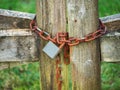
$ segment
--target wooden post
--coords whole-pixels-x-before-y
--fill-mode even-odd
[[[37,5],[37,20],[38,26],[44,30],[45,30],[51,34],[53,36],[58,32],[66,32],[66,17],[65,2],[67,1],[63,0],[38,0],[36,1]],[[43,53],[42,50],[45,45],[47,42],[41,39],[40,44],[40,71],[41,81],[40,79],[41,86],[41,90],[57,90],[56,78],[55,77],[56,71],[55,67],[56,68],[55,60],[51,60],[48,56]],[[62,69],[65,70],[61,72],[63,72],[67,71],[67,66],[62,66]],[[64,80],[64,86],[62,83],[62,88],[66,87],[68,84]],[[65,76],[62,78],[65,79]],[[62,55],[61,56],[62,58]]]
[[[72,72],[73,77],[72,80],[72,90],[99,90],[101,89],[100,80],[100,66],[99,49],[99,45],[98,40],[95,40],[90,42],[84,43],[79,44],[81,45],[71,47],[71,52],[72,68],[73,71]],[[81,38],[88,34],[93,32],[97,30],[98,24],[98,0],[67,0],[68,22],[68,29],[70,36],[75,37],[79,37]]]
[[[65,32],[66,30],[66,16],[64,15],[68,15],[68,28],[70,36],[77,37],[82,37],[87,34],[95,31],[96,29],[97,31],[98,23],[98,12],[97,6],[98,1],[94,0],[91,1],[89,0],[48,0],[37,0],[37,21],[40,28],[47,31],[53,35],[54,35],[58,32]],[[72,74],[72,89],[75,90],[100,90],[100,67],[99,48],[99,43],[96,41],[98,40],[96,40],[89,42],[80,44],[79,46],[71,47],[71,51],[72,69],[73,69]],[[40,53],[41,53],[40,57],[40,61],[41,89],[44,90],[56,90],[55,71],[55,62],[54,60],[50,60],[42,51],[43,46],[45,45],[45,41],[43,40],[41,40],[40,49]],[[62,89],[65,90],[69,90],[68,82],[66,78],[68,75],[64,76],[65,75],[64,73],[63,78],[63,85]],[[68,14],[65,14],[65,2],[67,1],[67,8]],[[65,74],[67,72],[67,70],[64,66],[62,69]]]

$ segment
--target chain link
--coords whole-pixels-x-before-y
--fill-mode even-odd
[[[61,63],[60,55],[58,55],[56,61],[56,78],[58,89],[59,90],[63,89],[62,88],[62,77],[61,72],[62,68]]]
[[[97,30],[94,32],[89,34],[84,37],[80,38],[75,38],[71,37],[67,38],[65,37],[68,36],[68,33],[64,32],[58,32],[53,39],[48,32],[41,30],[43,29],[38,28],[38,26],[36,24],[36,20],[35,19],[37,18],[35,18],[31,21],[30,26],[30,28],[31,30],[36,32],[42,39],[52,41],[54,43],[58,44],[62,44],[63,42],[68,44],[70,46],[74,46],[79,44],[83,42],[88,42],[94,40],[95,40],[95,39],[100,37],[106,33],[106,28],[103,23],[102,23],[100,19],[99,20],[99,26],[98,30]]]

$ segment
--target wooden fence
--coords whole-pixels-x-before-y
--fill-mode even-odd
[[[41,43],[39,38],[29,29],[29,25],[30,21],[34,18],[35,15],[33,14],[7,10],[0,9],[0,70],[7,68],[10,66],[17,66],[17,65],[29,63],[39,61],[39,57],[40,53],[39,48]],[[101,18],[102,21],[106,26],[109,33],[101,37],[100,41],[100,45],[101,61],[110,62],[119,62],[120,60],[119,56],[120,56],[120,18],[120,14],[115,14],[117,15],[113,15]]]
[[[39,40],[34,33],[30,31],[29,25],[30,21],[34,18],[35,15],[33,14],[20,12],[7,10],[0,9],[0,47],[0,61],[1,63],[6,62],[20,62],[20,63],[37,61],[39,56],[38,53],[39,52],[37,48],[38,48],[37,44],[39,43]],[[119,40],[120,32],[120,14],[116,14],[114,15],[109,16],[101,18],[100,18],[102,21],[106,26],[109,33],[101,37],[100,45],[101,47],[101,54],[102,58],[101,59],[102,61],[113,62],[119,62],[120,60],[119,55],[120,57],[120,44],[119,46],[120,38]]]

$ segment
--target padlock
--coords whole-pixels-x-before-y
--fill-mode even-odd
[[[60,53],[61,49],[65,44],[66,43],[62,43],[59,47],[52,42],[50,40],[44,48],[43,47],[43,52],[45,52],[49,57],[53,59]]]

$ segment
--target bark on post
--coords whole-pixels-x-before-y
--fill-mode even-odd
[[[73,71],[72,72],[73,77],[72,80],[72,89],[75,90],[98,90],[102,89],[100,87],[100,68],[99,47],[98,40],[96,40],[89,42],[85,43],[81,43],[81,44],[77,46],[71,47],[71,52],[72,68]],[[81,38],[88,34],[97,30],[98,24],[98,0],[67,0],[68,22],[68,29],[70,36],[75,37],[79,37]]]
[[[37,18],[38,26],[44,30],[45,30],[51,34],[53,36],[58,32],[66,32],[66,24],[65,3],[67,1],[63,0],[38,0],[36,1],[37,5]],[[41,39],[40,46],[40,71],[41,81],[40,79],[41,86],[41,90],[57,90],[56,80],[55,75],[56,71],[55,66],[55,60],[51,60],[48,56],[43,53],[42,50],[46,43],[45,41]],[[64,88],[64,86],[68,85],[65,81],[64,83],[65,85],[61,88]],[[65,68],[63,72],[67,70],[66,68],[68,67],[63,67],[61,68]]]

